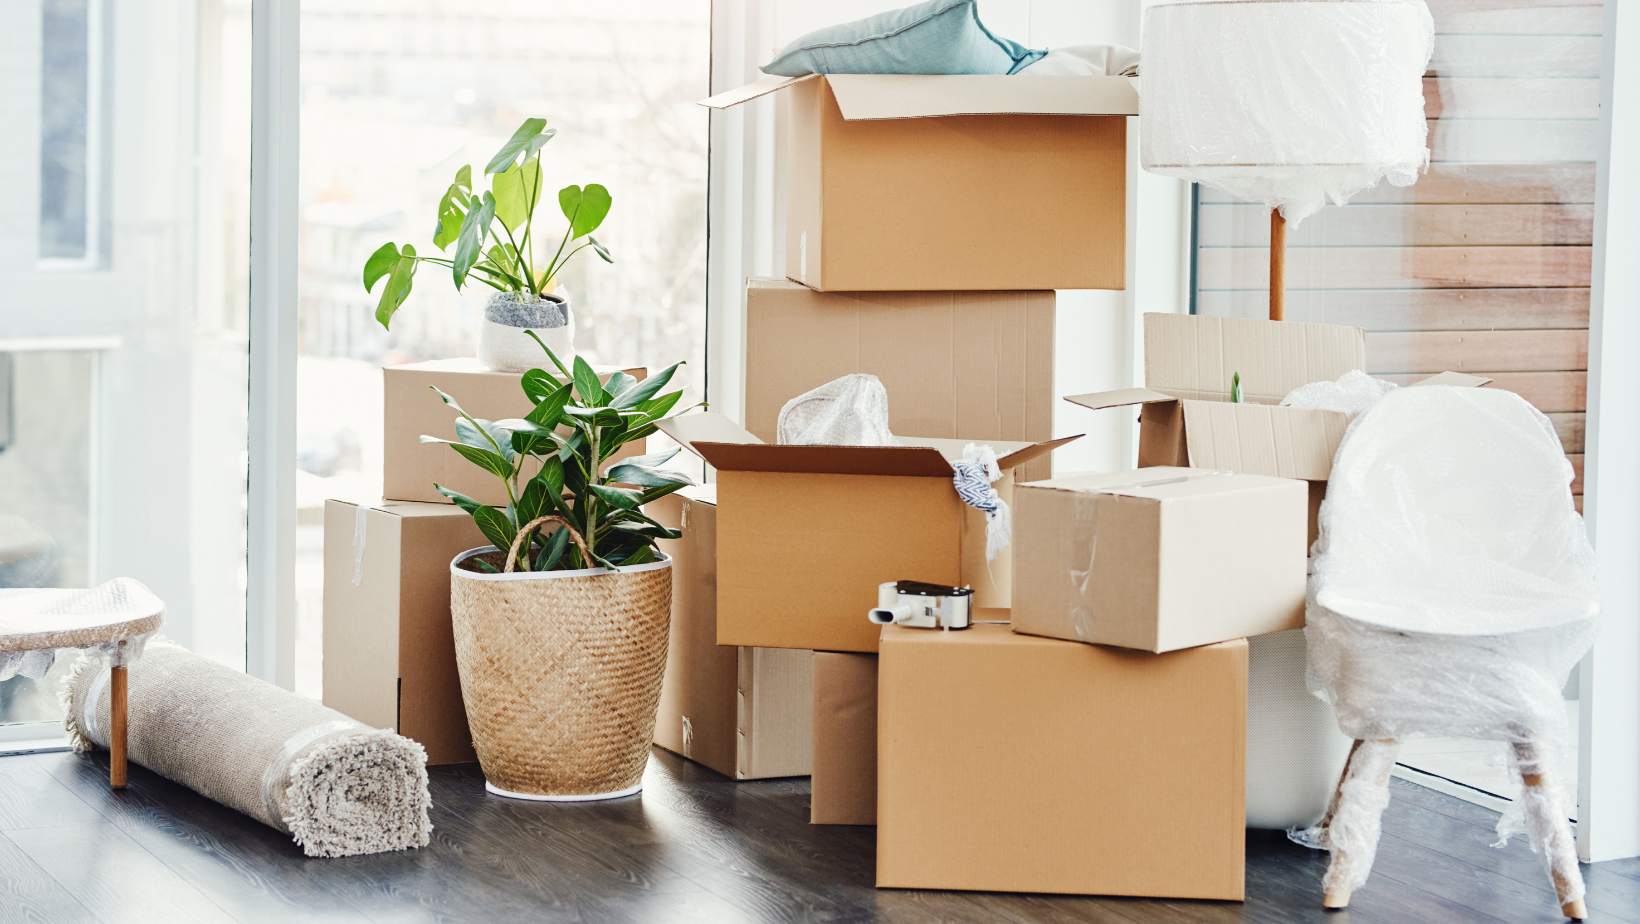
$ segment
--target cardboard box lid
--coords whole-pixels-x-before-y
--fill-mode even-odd
[[[1295,322],[1149,313],[1145,315],[1145,386],[1176,397],[1229,401],[1232,375],[1239,372],[1245,402],[1277,405],[1294,389],[1313,382],[1334,381],[1348,371],[1365,369],[1365,332],[1362,328]]]
[[[998,75],[827,75],[827,79],[845,120],[853,121],[936,117],[958,115],[1025,114],[1108,116],[1138,115],[1138,96],[1129,78],[1105,76],[1051,76],[1022,80]],[[698,102],[707,108],[726,109],[820,75],[793,77],[770,76]]]
[[[720,471],[879,475],[919,477],[952,477],[952,461],[961,459],[964,448],[974,442],[992,446],[998,454],[998,467],[1006,470],[1043,455],[1081,436],[1079,435],[1034,443],[1013,441],[898,437],[903,445],[891,447],[800,445],[773,445],[765,443],[723,415],[713,412],[664,419],[656,424],[659,429]]]
[[[1016,489],[1040,489],[1082,494],[1113,494],[1142,499],[1160,501],[1179,500],[1234,491],[1266,489],[1294,484],[1293,480],[1279,477],[1195,468],[1156,466],[1137,470],[1109,473],[1075,473],[1020,485]]]

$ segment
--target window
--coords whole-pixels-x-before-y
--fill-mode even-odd
[[[101,43],[103,12],[100,0],[45,0],[41,5],[40,190],[39,258],[43,266],[70,269],[95,269],[99,259],[101,176],[100,128],[102,89]]]
[[[709,3],[704,0],[641,0],[605,5],[549,0],[395,7],[364,0],[304,0],[301,27],[301,192],[298,391],[297,690],[309,696],[321,695],[323,501],[329,497],[369,503],[382,497],[382,366],[476,354],[477,333],[489,287],[473,283],[458,293],[447,270],[423,264],[409,299],[385,332],[373,318],[376,300],[360,283],[368,255],[387,241],[412,244],[423,254],[439,254],[431,241],[436,205],[460,165],[471,164],[476,175],[526,117],[543,116],[559,133],[541,152],[548,193],[536,217],[543,229],[562,228],[552,191],[571,184],[599,183],[609,188],[615,204],[597,236],[614,254],[613,266],[582,253],[561,279],[576,309],[576,351],[593,363],[660,368],[680,359],[689,361],[674,381],[686,387],[684,406],[701,399],[704,379],[707,112],[694,102],[709,95]]]
[[[167,604],[166,636],[222,663],[243,669],[246,657],[246,511],[250,0],[210,0],[171,6],[115,3],[108,0],[46,0],[0,6],[0,32],[18,72],[40,75],[39,92],[0,94],[0,118],[19,142],[0,149],[0,170],[17,178],[39,178],[39,223],[24,230],[23,267],[0,276],[0,587],[88,586],[122,575],[142,581]],[[54,676],[38,681],[19,677],[0,683],[0,743],[61,735]],[[56,670],[67,670],[75,655],[66,652]]]

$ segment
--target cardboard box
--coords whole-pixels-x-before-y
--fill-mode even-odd
[[[813,743],[814,767],[811,782],[811,824],[876,825],[877,810],[878,657],[867,653],[813,652]]]
[[[1029,634],[1162,652],[1303,627],[1307,572],[1308,484],[1298,480],[1170,467],[1156,467],[1127,472],[1073,475],[1015,486],[1012,533],[1015,551],[1014,630]]]
[[[719,413],[702,413],[663,420],[661,430],[716,468],[718,491],[718,644],[837,651],[875,652],[879,629],[865,618],[883,582],[906,579],[974,587],[977,607],[1006,607],[1012,583],[1009,552],[986,563],[984,515],[962,503],[954,491],[950,461],[971,441],[905,437],[897,447],[768,445]],[[984,440],[996,449],[1005,477],[994,485],[1005,500],[1012,491],[1011,470],[1077,437],[1037,443]]]
[[[1137,95],[1127,77],[1048,77],[1019,80],[1002,76],[809,75],[795,78],[769,77],[701,102],[710,108],[728,108],[780,90],[786,125],[786,273],[792,280],[822,291],[1074,289],[1124,289],[1127,116],[1137,115]]]
[[[811,767],[812,666],[810,652],[717,645],[716,517],[715,486],[686,488],[646,506],[646,512],[662,524],[683,531],[681,539],[660,541],[661,550],[673,557],[673,593],[668,662],[657,715],[655,743],[729,777],[743,779],[809,775]]]
[[[1214,469],[1323,482],[1351,417],[1343,412],[1279,406],[1290,391],[1308,383],[1336,380],[1346,372],[1365,368],[1365,336],[1362,328],[1293,322],[1152,313],[1144,315],[1145,387],[1071,396],[1065,400],[1094,409],[1142,404],[1138,465]],[[1447,371],[1416,384],[1480,386],[1491,380]],[[1244,402],[1230,403],[1232,376],[1239,371]]]
[[[847,374],[868,373],[882,379],[889,396],[890,430],[896,434],[921,437],[1042,441],[1052,435],[1055,292],[911,292],[819,293],[783,279],[750,279],[747,286],[745,418],[748,430],[764,442],[776,443],[778,415],[788,400]],[[1024,464],[1021,480],[1039,480],[1052,476],[1047,457]]]
[[[430,765],[470,762],[477,759],[472,746],[456,662],[451,621],[449,563],[458,553],[488,544],[467,513],[451,505],[388,501],[365,507],[330,499],[325,506],[323,621],[323,704],[368,725],[391,729],[424,745]]]
[[[879,657],[878,887],[1120,895],[1234,900],[1244,898],[1245,731],[1248,651],[1245,639],[1159,655],[1015,634],[1004,626],[980,625],[957,633],[885,627]]]
[[[453,397],[469,415],[479,419],[494,420],[525,417],[534,407],[520,386],[521,374],[498,372],[483,367],[476,358],[458,358],[384,367],[384,496],[391,499],[447,504],[451,503],[434,489],[435,482],[492,506],[506,506],[507,497],[498,477],[465,460],[446,445],[420,442],[421,434],[454,440],[456,414],[428,387],[433,385]],[[602,382],[618,370],[641,380],[648,375],[647,369],[594,366]],[[644,454],[643,440],[625,446],[615,458]],[[523,478],[531,477],[539,467],[533,460],[526,463]]]

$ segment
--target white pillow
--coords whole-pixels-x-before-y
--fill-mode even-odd
[[[1138,74],[1139,52],[1123,46],[1105,45],[1078,45],[1052,49],[1042,58],[1016,72],[1019,75],[1042,76],[1134,76]]]

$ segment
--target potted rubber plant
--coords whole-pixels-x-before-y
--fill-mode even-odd
[[[438,395],[459,414],[454,442],[423,435],[422,442],[447,442],[455,452],[504,481],[509,503],[500,510],[438,485],[438,490],[468,512],[492,546],[462,552],[450,563],[452,616],[457,660],[469,723],[488,790],[505,797],[578,802],[638,792],[653,733],[667,654],[672,580],[670,561],[654,543],[682,535],[643,514],[642,506],[694,482],[687,474],[662,468],[679,450],[613,460],[620,447],[649,435],[678,402],[681,392],[660,393],[680,363],[640,382],[618,371],[604,383],[579,356],[568,367],[538,339],[556,371],[528,370],[520,381],[534,408],[525,418],[491,421],[471,417],[445,392]]]
[[[529,118],[484,167],[491,189],[476,191],[470,165],[462,166],[439,202],[433,243],[449,257],[418,254],[413,245],[388,242],[371,254],[364,267],[363,280],[367,293],[384,280],[374,317],[386,329],[409,295],[418,266],[425,262],[449,268],[458,291],[471,279],[495,289],[487,302],[479,339],[479,360],[495,371],[525,372],[537,359],[536,347],[524,333],[531,329],[544,336],[562,357],[573,356],[574,318],[569,298],[558,291],[557,277],[571,258],[588,247],[606,262],[614,263],[610,252],[592,236],[610,211],[613,199],[603,185],[568,186],[558,191],[558,204],[567,224],[555,247],[549,239],[541,249],[553,248],[544,265],[537,257],[536,210],[542,198],[541,148],[557,133],[540,118]]]

